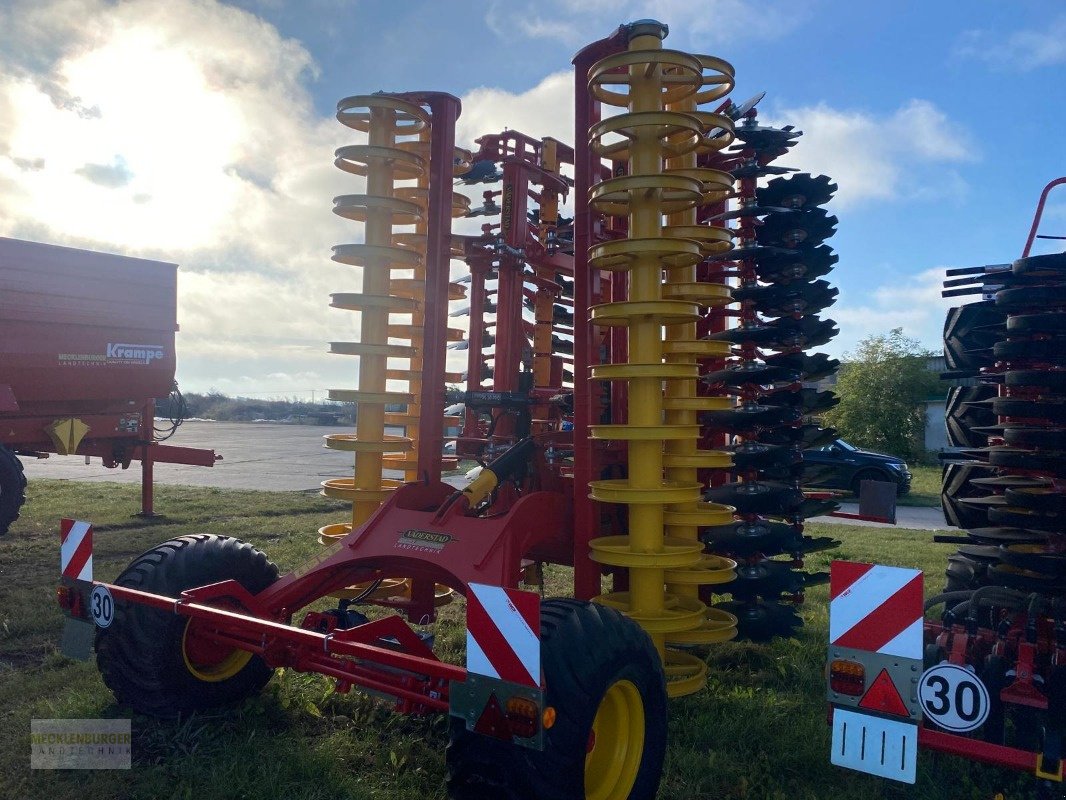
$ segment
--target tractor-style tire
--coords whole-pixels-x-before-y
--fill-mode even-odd
[[[5,534],[12,523],[18,519],[20,515],[21,508],[25,500],[27,483],[21,462],[11,450],[4,446],[0,445],[0,535]]]
[[[199,659],[187,646],[188,617],[115,598],[115,618],[110,626],[96,631],[97,664],[104,681],[121,705],[150,716],[171,718],[240,701],[262,689],[274,672],[261,658],[241,650],[201,649]],[[118,578],[114,584],[174,598],[185,590],[233,578],[254,595],[277,580],[279,570],[264,554],[251,545],[229,537],[199,534],[172,539],[140,555]]]
[[[963,499],[985,496],[988,490],[970,484],[970,479],[985,478],[995,475],[995,471],[986,465],[966,462],[950,462],[945,464],[942,470],[942,481],[941,502],[945,520],[948,525],[963,529],[986,527],[988,523],[987,510],[981,507],[970,506],[962,502]]]
[[[997,390],[996,386],[965,386],[950,388],[947,398],[945,416],[948,446],[975,449],[987,446],[987,434],[972,429],[996,425],[997,417],[988,404],[983,402],[995,398]]]
[[[1006,314],[991,302],[977,302],[949,309],[945,321],[943,332],[945,362],[949,370],[974,372],[992,363],[991,350],[997,340],[1001,339]]]
[[[600,800],[653,800],[660,782],[667,737],[667,693],[663,666],[649,636],[634,622],[608,607],[570,599],[554,599],[541,603],[541,657],[545,688],[545,704],[556,711],[555,723],[544,731],[544,751],[534,751],[466,730],[463,719],[453,718],[447,755],[449,797],[457,800],[577,800],[588,797]]]

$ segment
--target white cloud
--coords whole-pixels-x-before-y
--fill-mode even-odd
[[[329,261],[331,245],[361,238],[361,227],[331,214],[332,196],[359,190],[362,181],[333,167],[333,149],[352,138],[339,122],[315,115],[305,83],[317,70],[307,50],[252,14],[208,0],[132,0],[117,5],[103,0],[56,0],[50,3],[16,2],[0,13],[0,234],[179,262],[179,377],[192,389],[220,386],[253,392],[265,382],[275,391],[282,372],[304,382],[308,368],[347,387],[354,383],[356,360],[326,355],[327,341],[351,338],[357,315],[328,309],[329,292],[358,290],[359,272]]]
[[[779,38],[802,24],[810,15],[810,3],[779,0],[646,0],[541,0],[535,3],[520,3],[509,0],[493,0],[486,15],[487,26],[503,38],[519,32],[531,38],[547,38],[575,47],[609,35],[618,25],[648,18],[664,21],[670,28],[669,46],[720,45],[742,38],[746,40],[766,40]]]
[[[970,30],[961,35],[955,47],[955,56],[984,61],[997,68],[1024,71],[1066,63],[1066,15],[1060,15],[1040,29],[1019,30],[1005,35],[1003,31]]]
[[[879,335],[901,326],[907,336],[917,339],[927,348],[939,352],[942,346],[942,329],[947,309],[975,299],[970,297],[956,298],[941,298],[942,283],[945,277],[945,267],[935,267],[913,275],[897,277],[873,290],[863,302],[853,305],[854,294],[850,295],[845,303],[835,306],[826,313],[838,323],[841,333],[828,348],[836,355],[852,351],[860,340],[871,335]]]
[[[967,189],[964,179],[949,166],[975,159],[975,149],[967,132],[948,118],[946,114],[928,100],[912,99],[890,114],[881,115],[865,110],[839,110],[825,104],[777,110],[767,115],[764,124],[793,124],[804,132],[797,146],[777,163],[831,176],[840,186],[834,202],[837,208],[853,207],[866,202],[899,199],[924,200],[962,197]],[[930,195],[929,188],[932,184],[940,187],[936,198]]]
[[[456,142],[472,148],[474,139],[480,135],[499,132],[507,128],[538,138],[550,136],[567,143],[572,142],[574,135],[574,80],[572,72],[568,70],[550,74],[533,87],[523,92],[512,93],[498,88],[482,87],[472,90],[462,98],[462,112],[457,125]]]

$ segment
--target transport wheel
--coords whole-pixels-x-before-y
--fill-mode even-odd
[[[949,446],[976,449],[987,445],[987,435],[973,429],[996,424],[997,418],[986,402],[995,397],[997,389],[993,386],[973,386],[971,387],[952,387],[949,391],[946,403],[945,419]]]
[[[990,302],[979,302],[949,309],[945,319],[943,332],[945,360],[948,370],[960,370],[975,371],[991,363],[990,350],[1001,337],[1005,314]]]
[[[0,445],[0,535],[6,534],[10,525],[19,518],[21,508],[25,500],[26,480],[21,462],[11,450],[4,446]]]
[[[260,658],[244,651],[224,647],[197,636],[196,620],[116,598],[114,622],[96,633],[97,664],[104,681],[122,705],[151,716],[172,717],[236,702],[262,689],[274,671]],[[115,581],[116,585],[174,597],[187,589],[233,579],[255,595],[278,579],[278,568],[252,545],[224,536],[199,534],[172,539],[139,556]]]
[[[652,800],[658,789],[667,740],[667,695],[663,666],[649,636],[634,622],[612,609],[592,603],[568,599],[554,599],[541,603],[541,642],[546,706],[556,710],[555,723],[544,731],[544,751],[533,751],[466,730],[463,720],[453,717],[447,756],[449,796],[455,800],[580,800]]]
[[[986,527],[988,523],[987,512],[984,508],[969,506],[962,502],[964,499],[984,496],[988,490],[970,484],[971,479],[989,478],[994,474],[994,470],[984,465],[964,462],[951,462],[945,464],[942,471],[942,482],[941,501],[946,524],[963,529]]]

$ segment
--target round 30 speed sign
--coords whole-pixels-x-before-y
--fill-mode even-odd
[[[947,663],[943,663],[925,670],[920,680],[919,697],[924,715],[937,725],[951,732],[959,733],[973,731],[985,723],[990,711],[990,698],[987,689],[973,672],[963,667]]]

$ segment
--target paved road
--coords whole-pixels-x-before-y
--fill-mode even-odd
[[[182,426],[168,444],[213,448],[225,458],[211,468],[157,464],[155,470],[156,482],[161,484],[207,486],[236,489],[287,490],[306,491],[317,490],[324,479],[351,476],[351,455],[324,448],[322,437],[327,434],[341,432],[343,428],[265,423],[233,423],[189,421]],[[82,457],[53,456],[45,461],[24,460],[27,476],[86,481],[140,482],[140,469],[136,462],[127,470],[107,470],[96,460],[88,466]],[[945,525],[939,508],[898,507],[896,527],[926,530],[945,529]],[[874,527],[892,527],[829,517],[818,517],[811,521],[835,524],[855,524]],[[857,513],[857,504],[844,504],[842,510]],[[398,472],[386,476],[402,477]]]
[[[183,424],[167,444],[212,448],[224,458],[211,468],[165,464],[155,465],[156,483],[240,489],[315,491],[325,479],[351,476],[351,455],[324,448],[322,438],[325,434],[343,432],[344,428],[263,423],[234,423],[189,421]],[[140,482],[140,467],[137,461],[127,470],[103,468],[97,459],[87,466],[84,458],[75,456],[53,456],[45,460],[23,459],[28,478],[41,477],[87,481]]]

